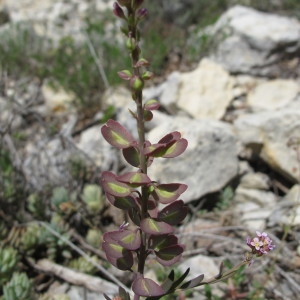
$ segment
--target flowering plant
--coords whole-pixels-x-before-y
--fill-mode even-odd
[[[183,221],[189,211],[179,196],[187,190],[187,185],[180,183],[159,183],[148,176],[147,171],[155,158],[174,158],[182,154],[188,146],[188,141],[177,131],[166,134],[156,144],[146,140],[145,129],[145,122],[149,122],[153,117],[153,112],[159,108],[159,102],[152,99],[144,103],[142,94],[145,81],[151,79],[154,75],[147,68],[150,64],[145,58],[141,57],[139,23],[147,16],[148,12],[146,8],[141,7],[143,0],[118,0],[114,5],[114,14],[123,20],[126,26],[121,28],[126,37],[126,44],[131,60],[132,70],[123,70],[117,73],[123,79],[129,82],[132,98],[136,105],[136,111],[129,111],[137,124],[138,140],[133,136],[125,127],[115,120],[108,120],[101,130],[104,139],[111,145],[121,150],[123,157],[129,165],[135,168],[135,170],[118,175],[108,171],[103,172],[101,178],[102,187],[109,202],[114,206],[127,212],[132,224],[124,223],[116,230],[104,234],[102,247],[109,262],[120,270],[129,271],[134,273],[132,288],[135,300],[145,297],[149,299],[159,299],[165,295],[173,293],[178,289],[182,290],[222,280],[230,276],[242,265],[249,262],[247,259],[229,271],[225,273],[221,264],[219,274],[212,278],[204,281],[204,275],[202,274],[193,279],[185,281],[189,272],[189,268],[179,278],[175,278],[174,271],[170,273],[166,280],[160,285],[151,279],[144,276],[146,260],[150,256],[155,257],[156,261],[163,266],[170,266],[179,261],[184,250],[184,245],[180,244],[174,232],[174,226]],[[264,254],[273,248],[272,243],[264,232],[257,237],[246,242],[251,248],[253,254]],[[130,296],[124,289],[120,288],[119,297],[124,300],[129,300]],[[106,294],[105,299],[111,300]]]
[[[267,233],[265,232],[261,233],[258,231],[256,231],[257,236],[251,239],[248,236],[246,244],[251,248],[252,252],[250,252],[254,255],[259,256],[266,254],[275,248],[275,245],[274,245],[272,240],[269,238]]]

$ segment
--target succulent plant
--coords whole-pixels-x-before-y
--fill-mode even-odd
[[[34,299],[32,283],[31,282],[27,276],[26,273],[19,273],[15,272],[12,277],[10,281],[4,286],[3,291],[3,296],[4,300],[30,300]]]
[[[99,248],[101,243],[102,234],[100,230],[94,229],[89,229],[87,233],[86,238],[87,243],[95,248]]]
[[[56,236],[44,227],[41,231],[39,238],[39,245],[47,245],[47,257],[51,260],[55,260],[58,256],[62,256],[69,259],[71,256],[69,249],[66,245],[64,241]],[[52,216],[50,224],[48,224],[53,230],[64,237],[68,239],[70,235],[68,234],[69,228],[68,224],[64,222],[63,218],[59,214],[55,213]]]
[[[18,254],[16,250],[14,248],[10,247],[3,247],[5,248],[0,248],[0,287],[8,281],[9,281],[16,265],[18,262]]]
[[[36,217],[40,219],[44,219],[46,214],[46,207],[44,202],[42,201],[40,201],[39,195],[36,193],[32,193],[34,194],[30,194],[27,198],[27,209]]]
[[[90,214],[96,214],[100,212],[103,207],[105,203],[105,199],[102,196],[101,188],[97,185],[93,184],[88,184],[84,186],[82,198],[86,205],[87,205],[87,209]]]
[[[97,270],[96,267],[89,262],[83,257],[79,257],[79,258],[71,260],[69,264],[69,267],[73,269],[77,270],[81,272],[86,273],[91,275],[96,273]],[[90,257],[93,261],[98,262],[99,262],[97,256],[92,256]]]
[[[34,250],[39,243],[40,233],[41,235],[41,230],[42,230],[40,226],[36,224],[29,224],[26,229],[26,230],[22,236],[21,235],[20,245],[20,249],[28,254],[32,254]]]
[[[68,215],[73,212],[74,212],[76,208],[75,205],[74,201],[76,193],[69,193],[69,192],[66,188],[62,187],[56,187],[52,192],[51,202],[55,210],[59,213],[63,215]]]

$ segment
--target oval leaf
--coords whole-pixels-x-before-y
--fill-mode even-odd
[[[156,236],[152,235],[149,239],[149,248],[154,250],[157,251],[158,251],[164,248],[168,247],[172,245],[176,245],[178,242],[178,238],[174,235],[160,235]]]
[[[123,257],[117,258],[106,255],[108,261],[117,268],[124,271],[126,270],[130,270],[133,265],[134,261],[133,260],[133,256],[131,252],[127,252]]]
[[[140,165],[139,155],[138,150],[134,147],[127,147],[129,148],[122,149],[122,153],[125,160],[131,165],[138,168]]]
[[[186,149],[188,145],[188,141],[185,139],[180,139],[169,147],[166,148],[165,153],[160,157],[167,158],[173,158],[178,156],[182,154]]]
[[[143,232],[150,234],[157,235],[167,234],[172,233],[174,232],[174,228],[168,224],[164,222],[159,221],[155,221],[155,220],[150,218],[146,218],[141,221],[140,226]]]
[[[118,242],[118,244],[128,250],[135,250],[139,248],[141,244],[141,240],[140,233],[138,230],[134,231],[128,230],[124,230],[122,231],[117,231],[111,232],[109,233],[112,239],[113,239]]]
[[[163,143],[167,144],[172,143],[177,141],[181,138],[181,134],[177,131],[173,132],[172,132],[163,137],[158,143]]]
[[[135,203],[135,198],[131,196],[120,197],[116,197],[106,193],[106,197],[111,204],[116,207],[120,209],[127,210],[131,208],[133,208],[137,206],[136,201]]]
[[[178,245],[173,245],[162,249],[158,251],[155,251],[156,256],[163,260],[168,261],[173,259],[178,256],[182,254],[184,250],[184,246],[182,245],[176,244]]]
[[[171,183],[169,184],[162,184],[154,186],[154,190],[152,194],[155,200],[160,202],[164,204],[167,204],[174,201],[178,199],[178,198],[182,193],[186,191],[187,187],[187,185],[178,183]]]
[[[127,185],[127,184],[120,182],[117,180],[117,176],[111,172],[106,171],[102,173],[101,180],[101,184],[104,190],[107,194],[110,194],[117,197],[123,197],[128,196],[132,193],[132,188]]]
[[[122,149],[130,147],[135,141],[133,137],[129,131],[119,123],[118,122],[111,119],[109,120],[108,120],[106,124],[102,126],[101,131],[103,136],[108,143],[117,148]]]
[[[127,173],[126,173],[117,177],[118,182],[119,181],[133,186],[136,187],[149,184],[150,182],[151,184],[151,180],[146,174],[139,172],[129,172]]]
[[[161,210],[158,215],[159,220],[160,220],[167,223],[171,225],[176,225],[182,221],[183,221],[187,214],[188,210],[188,209],[184,204],[184,203],[181,199],[170,204]]]
[[[170,260],[164,260],[158,257],[156,257],[157,262],[161,264],[162,266],[166,266],[167,267],[172,265],[176,263],[181,259],[181,255],[180,255],[178,256],[177,256]]]
[[[155,297],[160,296],[165,294],[165,292],[162,288],[161,286],[160,286],[152,280],[147,278],[145,278],[142,276],[138,276],[138,278],[134,280],[132,287],[133,292],[138,295],[140,296],[147,297]]]

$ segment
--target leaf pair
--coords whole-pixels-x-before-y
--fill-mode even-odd
[[[176,131],[168,134],[161,139],[156,144],[152,144],[148,141],[146,141],[143,149],[139,149],[138,143],[127,129],[118,122],[113,120],[108,120],[106,124],[102,126],[101,131],[103,136],[109,144],[119,149],[121,149],[124,157],[128,163],[135,167],[139,167],[140,164],[139,159],[139,152],[143,150],[143,154],[148,157],[148,165],[152,162],[154,157],[173,158],[178,156],[186,150],[188,143],[186,139],[182,138],[180,133]],[[158,103],[154,100],[150,100],[144,106],[146,111],[151,112],[151,110],[158,109]]]
[[[121,270],[130,270],[133,265],[133,255],[132,251],[139,249],[141,244],[141,240],[139,230],[132,231],[130,230],[120,230],[116,231],[108,232],[103,235],[103,242],[102,247],[104,251],[109,262],[116,267]]]

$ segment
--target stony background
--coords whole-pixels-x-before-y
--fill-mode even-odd
[[[261,297],[252,299],[297,299],[300,292],[300,243],[300,185],[300,95],[300,23],[297,18],[259,11],[246,6],[235,5],[223,13],[214,24],[198,31],[197,37],[209,37],[214,43],[209,52],[195,63],[183,67],[178,61],[177,51],[168,65],[169,71],[161,76],[155,85],[148,86],[144,93],[145,99],[156,98],[163,105],[148,128],[149,139],[155,141],[171,130],[178,130],[189,142],[188,150],[180,157],[174,160],[156,160],[149,170],[150,176],[164,182],[185,182],[189,187],[183,198],[191,210],[190,219],[179,231],[193,257],[184,260],[183,265],[198,266],[196,272],[217,273],[217,266],[221,259],[243,255],[243,239],[257,230],[269,232],[277,245],[276,254],[246,272],[252,280],[265,282]],[[102,108],[83,115],[74,103],[77,95],[63,87],[53,88],[47,79],[40,81],[36,78],[18,78],[11,76],[2,65],[2,77],[0,103],[0,119],[1,147],[9,152],[13,166],[19,173],[26,187],[26,198],[35,193],[45,200],[52,191],[44,192],[51,187],[64,187],[77,193],[78,198],[87,183],[97,183],[102,170],[123,170],[126,166],[118,154],[101,138],[99,121],[105,116],[104,109],[113,106],[115,118],[134,131],[135,124],[128,116],[128,107],[132,106],[129,90],[123,86],[111,86],[107,81],[99,96]],[[113,1],[63,1],[8,0],[0,1],[1,23],[0,30],[2,34],[19,22],[29,25],[33,35],[52,40],[54,45],[59,45],[61,37],[72,36],[78,44],[86,42],[85,19],[91,10],[101,15],[111,7]],[[188,10],[194,1],[163,1],[164,17],[179,23],[184,22],[174,17]],[[68,293],[70,299],[81,299],[82,289],[61,282],[57,279],[56,284],[50,289],[50,293]],[[103,231],[122,223],[122,215],[103,204],[102,218],[110,221],[101,225]],[[1,210],[8,211],[9,204],[1,193]],[[80,162],[75,178],[70,167],[70,161],[74,165],[74,161]],[[108,39],[113,32],[111,24],[107,23],[104,31]],[[223,299],[226,288],[221,284],[215,292]],[[272,267],[270,276],[263,271],[267,264]],[[199,293],[193,299],[208,299]],[[96,295],[89,293],[86,299],[96,299]],[[16,140],[16,135],[21,133],[26,137]],[[199,213],[200,209],[207,211],[207,215]],[[99,81],[104,80],[99,74]]]

